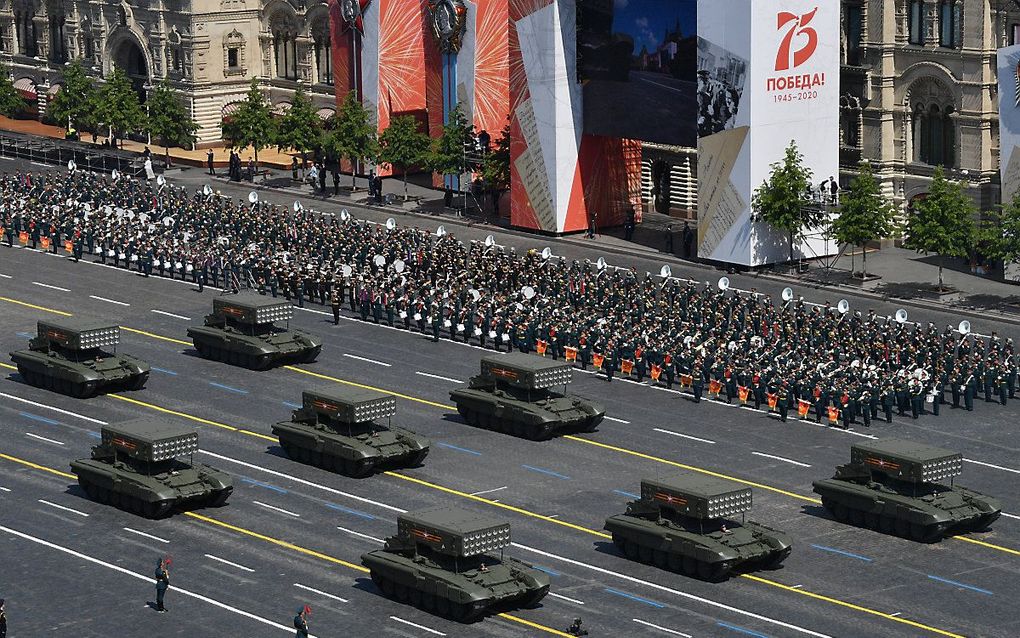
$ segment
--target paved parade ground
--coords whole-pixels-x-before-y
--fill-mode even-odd
[[[78,400],[26,385],[4,355],[0,393],[0,596],[6,599],[11,636],[287,636],[296,608],[308,604],[313,636],[561,636],[578,615],[592,636],[999,636],[1020,636],[1015,602],[1020,594],[1020,468],[1017,401],[985,403],[981,395],[973,413],[944,406],[940,416],[896,417],[842,430],[710,400],[695,404],[686,393],[625,379],[608,385],[602,376],[575,371],[571,392],[602,401],[608,414],[597,432],[534,442],[467,426],[448,395],[478,371],[482,348],[362,321],[346,309],[335,327],[328,307],[306,303],[291,324],[323,338],[323,351],[316,362],[255,372],[199,358],[185,332],[201,322],[219,292],[92,262],[0,245],[0,352],[25,348],[38,320],[70,314],[104,318],[123,326],[120,350],[149,361],[153,372],[145,389]],[[506,518],[514,530],[511,554],[549,573],[553,587],[538,608],[511,611],[465,627],[385,598],[361,568],[360,557],[394,533],[399,512],[450,504]],[[630,561],[616,551],[602,523],[634,499],[642,477],[664,478],[686,470],[737,480],[754,488],[752,519],[790,534],[795,549],[780,569],[738,575],[723,583],[711,584]],[[962,452],[966,460],[959,483],[1001,499],[1004,514],[992,528],[926,545],[835,522],[822,508],[810,485],[847,461],[852,442],[901,437]],[[225,507],[181,512],[154,522],[89,500],[69,472],[69,461],[87,456],[102,424],[156,413],[195,427],[200,434],[198,459],[234,475],[234,493]],[[397,394],[397,423],[433,440],[425,465],[354,480],[286,459],[269,428],[288,418],[304,390],[333,384],[366,386]],[[556,254],[595,261],[600,255],[572,244],[496,233],[497,242],[523,249],[550,245]],[[152,570],[159,556],[172,556],[168,614],[155,614]],[[911,321],[956,325],[960,317],[950,312],[910,308]],[[1017,338],[1017,326],[973,318],[974,332]],[[778,295],[785,283],[733,276],[732,285]],[[846,294],[853,308],[892,315],[897,307]],[[647,257],[612,257],[618,265],[657,272],[660,264]],[[484,238],[492,228],[449,228],[463,240]],[[673,267],[675,275],[714,280],[718,272]],[[808,290],[805,300],[823,303],[825,293]],[[387,216],[353,209],[352,214],[381,220]],[[294,196],[263,194],[284,204]]]

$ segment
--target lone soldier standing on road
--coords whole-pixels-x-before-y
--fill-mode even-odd
[[[330,295],[333,320],[334,325],[338,325],[340,316],[340,311],[341,301],[339,287],[340,286],[334,285]]]
[[[4,599],[0,599],[0,638],[6,638],[7,634],[7,622],[4,607],[5,602]]]
[[[304,606],[299,609],[297,614],[294,619],[294,626],[296,630],[295,638],[309,638],[309,629],[306,616],[307,616],[308,608]]]
[[[167,611],[164,605],[164,597],[169,585],[169,576],[166,559],[161,557],[158,562],[155,572],[156,586],[156,597],[157,611],[163,613]]]

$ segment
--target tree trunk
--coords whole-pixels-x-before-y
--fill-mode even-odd
[[[353,158],[350,158],[352,169],[352,185],[351,189],[352,193],[356,191],[356,172],[358,164],[357,160]],[[371,185],[368,186],[371,188]]]
[[[164,165],[164,169],[168,169],[170,166],[170,162],[169,147],[168,145],[164,145],[165,152]]]
[[[852,251],[851,254],[851,279],[855,278],[856,273],[855,268],[855,255]],[[837,248],[838,250],[838,245]]]
[[[404,188],[404,202],[408,201],[409,196],[408,195],[408,188],[406,174],[406,168],[402,173],[403,184]]]
[[[943,264],[944,258],[940,253],[939,258],[938,281],[938,291],[942,293],[943,287]]]
[[[789,246],[789,261],[793,266],[794,259],[793,230],[788,230]]]
[[[862,257],[863,263],[862,270],[863,268],[862,276],[862,280],[866,279],[867,275],[866,256],[866,245],[862,245]]]
[[[258,172],[259,161],[258,160],[258,148],[253,146],[254,154],[254,162],[255,164],[254,169],[254,173],[251,177],[253,185],[255,181],[255,176]]]

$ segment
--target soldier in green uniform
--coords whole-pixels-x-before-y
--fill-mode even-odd
[[[158,612],[163,613],[167,611],[164,604],[165,593],[169,587],[170,581],[168,567],[166,559],[162,557],[159,558],[155,572],[156,588],[156,608]]]

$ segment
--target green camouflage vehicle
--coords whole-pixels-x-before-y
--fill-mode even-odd
[[[851,462],[837,467],[835,477],[813,482],[813,490],[821,496],[822,504],[837,520],[927,543],[938,541],[947,534],[985,529],[1000,516],[1001,506],[997,500],[969,489],[939,483],[962,474],[963,454],[909,441],[884,439],[855,444],[851,448]]]
[[[304,391],[302,395],[302,407],[293,411],[291,420],[275,424],[272,429],[285,453],[293,459],[354,477],[363,477],[382,467],[404,467],[420,465],[429,452],[430,440],[405,429],[389,426],[388,421],[396,412],[396,402],[393,396],[372,390],[340,386],[328,390]],[[375,421],[387,419],[385,427]]]
[[[481,361],[481,374],[470,378],[468,387],[451,391],[450,395],[462,417],[471,425],[494,430],[533,440],[545,440],[558,433],[571,432],[593,432],[604,418],[605,408],[591,400],[565,395],[565,385],[571,381],[572,369],[571,364],[524,353],[507,353],[484,357]],[[564,385],[564,393],[558,393],[549,388]]]
[[[116,346],[120,340],[120,328],[116,324],[72,318],[61,318],[54,320],[39,321],[37,325],[38,335],[30,340],[29,349],[9,353],[25,383],[80,398],[88,398],[102,391],[115,390],[137,390],[145,386],[151,367],[145,362],[132,356],[116,354]]]
[[[187,455],[191,457],[198,448],[197,433],[189,428],[171,422],[149,417],[102,426],[100,445],[92,447],[91,458],[72,461],[70,465],[80,485],[90,498],[150,518],[160,518],[170,513],[174,507],[182,505],[200,505],[218,507],[226,502],[233,489],[232,479],[228,474],[190,459],[187,463],[176,458]]]
[[[628,504],[626,513],[607,518],[604,528],[612,534],[613,542],[628,558],[714,582],[725,580],[735,570],[776,569],[791,552],[791,540],[785,533],[751,521],[735,521],[728,518],[749,511],[752,504],[752,490],[725,480],[687,472],[669,480],[644,479],[641,483],[641,498]]]
[[[386,596],[459,622],[472,622],[491,612],[522,607],[534,607],[548,592],[550,584],[548,575],[529,564],[503,555],[503,551],[510,543],[510,525],[502,520],[451,507],[437,507],[398,516],[398,534],[386,539],[384,549],[362,554],[362,564],[370,569],[373,581]],[[499,550],[499,557],[489,555]]]
[[[195,348],[202,357],[256,370],[263,370],[277,363],[290,362],[313,362],[321,351],[321,340],[301,331],[277,327],[274,322],[288,322],[293,316],[293,306],[288,302],[248,292],[219,296],[214,299],[213,313],[204,317],[204,326],[188,328],[188,336],[192,338]]]

